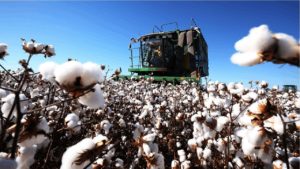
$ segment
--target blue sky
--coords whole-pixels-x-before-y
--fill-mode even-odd
[[[12,69],[19,67],[18,60],[27,57],[21,47],[20,37],[27,39],[33,38],[42,43],[55,45],[57,56],[45,59],[41,56],[35,56],[30,64],[36,71],[40,63],[47,61],[54,61],[58,63],[63,63],[69,58],[75,58],[82,62],[91,61],[101,64],[110,65],[111,70],[122,66],[123,73],[127,73],[127,69],[130,65],[128,45],[131,37],[135,37],[152,32],[153,26],[176,21],[181,29],[190,28],[191,18],[194,18],[204,34],[209,47],[209,65],[210,79],[226,82],[239,81],[246,83],[250,80],[265,80],[272,84],[295,84],[299,85],[300,73],[298,68],[287,65],[277,65],[270,63],[249,67],[241,67],[230,62],[231,55],[235,52],[233,44],[247,34],[250,28],[266,23],[273,32],[283,32],[292,35],[299,41],[299,1],[250,1],[246,2],[232,1],[223,2],[219,1],[193,1],[189,2],[179,1],[169,1],[161,2],[157,1],[141,2],[133,1],[129,2],[83,2],[0,2],[0,41],[9,45],[9,54],[1,64]],[[171,29],[176,27],[171,25],[166,28]]]

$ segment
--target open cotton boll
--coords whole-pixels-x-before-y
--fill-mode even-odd
[[[180,169],[180,164],[178,160],[172,160],[171,165],[171,169]]]
[[[67,115],[64,120],[65,120],[65,124],[67,129],[69,129],[74,132],[76,133],[80,131],[81,127],[81,121],[79,119],[78,115],[75,114],[75,113],[71,113]]]
[[[107,120],[102,120],[100,123],[101,128],[103,129],[105,134],[107,135],[108,134],[110,129],[113,125]]]
[[[181,169],[190,169],[191,167],[191,161],[185,160],[187,161],[182,162],[181,165]]]
[[[186,154],[184,150],[182,149],[181,149],[177,151],[179,157],[179,161],[182,162],[186,160]]]
[[[19,154],[17,158],[16,159],[16,163],[17,161],[18,165],[17,169],[30,169],[30,167],[35,161],[34,157],[37,150],[37,146],[35,145],[34,145],[30,147],[20,147],[19,152]]]
[[[231,57],[231,62],[238,65],[243,66],[252,66],[258,64],[262,62],[262,55],[258,54],[260,53],[255,52],[251,52],[243,53],[238,52],[234,54]]]
[[[1,168],[6,169],[17,169],[17,162],[15,160],[3,158],[0,158],[0,168],[3,169]]]
[[[95,148],[96,144],[94,143],[93,139],[89,138],[85,138],[78,143],[68,148],[67,149],[64,153],[62,157],[62,163],[60,169],[81,169],[83,168],[90,163],[90,160],[87,160],[80,164],[76,164],[75,162],[81,154],[85,152],[94,148]]]
[[[58,66],[57,67],[54,72],[55,79],[59,84],[62,87],[67,90],[72,90],[75,88],[83,87],[82,86],[82,80],[83,66],[80,62],[72,60],[72,61],[65,62],[65,63]]]
[[[147,142],[153,142],[155,140],[156,134],[154,133],[150,133],[152,134],[148,134],[144,136],[143,135],[143,140]]]
[[[235,49],[240,52],[257,52],[262,51],[270,46],[275,41],[272,36],[272,32],[269,29],[267,25],[259,25],[261,26],[251,28],[248,35],[244,37],[240,40],[235,43]]]
[[[5,97],[1,99],[4,103],[1,108],[1,110],[3,114],[3,116],[7,118],[10,112],[10,111],[12,108],[15,97],[15,94],[10,94]],[[24,94],[20,94],[19,96],[20,102],[21,113],[25,111],[27,109],[29,102],[27,101],[23,101],[21,100],[26,100],[27,98]],[[12,117],[17,115],[17,109],[15,105],[15,109],[14,107],[13,113],[11,117],[12,119]]]
[[[279,160],[274,160],[276,161],[273,161],[272,165],[273,163],[273,169],[286,169],[287,168],[285,163],[283,161]]]
[[[45,48],[45,55],[49,57],[53,56],[54,54],[55,56],[55,50],[53,45],[46,45]]]
[[[230,121],[228,117],[224,116],[221,116],[217,117],[217,122],[216,131],[220,132],[221,131],[222,131],[225,125],[226,124]]]
[[[37,53],[41,53],[44,49],[45,45],[38,43],[34,43],[35,52]]]
[[[48,139],[49,138],[45,135],[46,134],[49,133],[50,128],[49,127],[48,123],[45,117],[42,117],[39,121],[37,125],[29,127],[29,128],[34,127],[36,128],[35,132],[44,132],[41,134],[33,133],[28,133],[28,136],[24,136],[25,139],[20,141],[18,144],[19,145],[25,147],[31,147],[31,146],[40,144],[46,140],[44,139]],[[21,133],[21,137],[22,135],[24,133]],[[46,133],[44,135],[43,133]],[[25,133],[27,134],[26,131]]]
[[[102,108],[104,107],[105,102],[102,91],[101,91],[99,83],[92,88],[96,91],[91,91],[82,96],[78,98],[79,103],[80,103],[88,107],[89,108],[93,109]]]
[[[96,63],[88,62],[86,63],[84,63],[83,66],[82,78],[82,82],[83,86],[88,86],[95,83],[102,82],[104,79],[100,65],[94,64]]]
[[[55,82],[55,76],[54,74],[55,70],[59,65],[54,62],[46,62],[42,64],[39,67],[39,71],[42,76],[43,81],[44,80],[47,80],[51,82]]]
[[[264,121],[264,127],[266,128],[270,128],[276,131],[277,134],[282,135],[284,132],[284,127],[280,117],[279,116],[278,114],[277,116],[273,116]]]
[[[291,36],[284,33],[277,33],[273,35],[278,41],[279,48],[278,49],[278,56],[281,58],[295,58],[299,57],[300,52],[300,48],[296,40]]]
[[[0,58],[3,58],[7,53],[7,44],[3,43],[0,43]]]

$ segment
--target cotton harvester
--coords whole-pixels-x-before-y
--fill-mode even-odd
[[[208,76],[208,47],[200,28],[195,25],[191,29],[183,30],[179,30],[176,22],[170,23],[169,24],[176,24],[177,29],[172,31],[164,31],[164,26],[169,25],[167,24],[161,25],[160,29],[157,25],[153,29],[153,33],[141,36],[137,39],[132,38],[129,47],[130,53],[131,65],[128,70],[132,75],[123,75],[119,78],[128,79],[133,77],[136,78],[151,78],[155,81],[162,81],[177,82],[185,80],[188,81],[200,82],[202,76],[203,77]],[[156,28],[158,31],[154,32]]]

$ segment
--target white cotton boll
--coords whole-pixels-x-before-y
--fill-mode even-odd
[[[37,53],[41,53],[44,49],[45,45],[38,43],[34,43],[35,52]]]
[[[6,169],[16,169],[17,167],[17,162],[15,160],[3,158],[0,158],[0,168],[3,169],[1,168]]]
[[[179,169],[180,164],[178,160],[172,160],[171,165],[171,169]]]
[[[179,148],[180,148],[182,144],[180,142],[176,142],[176,147]]]
[[[56,68],[54,72],[55,79],[61,86],[74,88],[75,87],[74,84],[76,82],[77,78],[81,78],[83,71],[83,66],[80,62],[72,60],[72,61],[65,62],[65,63],[58,66]]]
[[[84,95],[78,98],[79,103],[80,103],[88,107],[89,108],[93,109],[102,108],[105,106],[105,101],[103,96],[103,92],[101,91],[99,83],[92,88],[96,91],[91,91]]]
[[[276,161],[273,161],[272,165],[273,163],[273,169],[286,169],[287,168],[285,163],[283,161],[279,160],[274,160]]]
[[[94,64],[96,63],[88,62],[86,63],[84,63],[83,66],[82,78],[82,82],[83,86],[88,86],[95,83],[102,82],[104,79],[100,65]]]
[[[242,161],[240,157],[235,157],[233,160],[234,163],[240,168],[244,168],[244,164],[245,165],[243,161]]]
[[[150,133],[152,134],[148,134],[144,136],[143,135],[143,140],[147,142],[153,142],[156,136],[156,134],[154,133]]]
[[[193,138],[188,140],[188,145],[189,149],[193,152],[195,152],[197,148],[197,143],[195,139]]]
[[[205,148],[203,152],[203,158],[206,159],[210,159],[211,158],[212,152],[210,148]]]
[[[149,156],[151,154],[151,150],[150,146],[146,143],[143,143],[142,148],[143,146],[143,150],[146,156]]]
[[[262,62],[262,59],[260,54],[256,52],[253,52],[241,53],[238,52],[234,54],[231,57],[231,62],[238,65],[243,66],[252,66],[258,64]]]
[[[186,154],[184,150],[182,149],[181,149],[177,151],[179,157],[179,161],[182,162],[186,160]]]
[[[235,43],[235,49],[240,52],[257,52],[262,51],[271,45],[275,41],[272,36],[272,32],[269,29],[267,25],[260,25],[260,26],[252,28],[250,30],[248,35],[244,37],[240,40]]]
[[[191,161],[187,161],[187,160],[181,163],[181,169],[190,169],[191,167]]]
[[[297,57],[297,54],[299,57],[300,49],[300,48],[296,40],[291,36],[284,33],[277,33],[273,36],[278,40],[279,50],[278,48],[278,53],[280,58],[293,58]]]
[[[45,52],[46,56],[50,57],[51,56],[55,55],[55,50],[53,45],[46,45],[45,48]]]
[[[46,62],[42,64],[39,67],[39,71],[42,76],[43,81],[44,80],[47,80],[51,82],[55,82],[55,76],[54,74],[55,70],[58,66],[59,65],[54,62]]]
[[[268,102],[267,99],[262,99],[260,100],[259,100],[251,105],[248,110],[252,113],[256,114],[260,114],[264,113],[267,103]]]
[[[264,127],[266,128],[270,128],[276,131],[277,134],[282,135],[284,132],[284,127],[280,117],[279,116],[278,114],[277,116],[273,116],[264,121]]]
[[[116,158],[115,163],[115,167],[120,168],[124,168],[124,161],[122,159],[118,158]]]
[[[30,167],[35,161],[34,157],[37,150],[37,148],[34,144],[34,146],[28,147],[20,147],[19,151],[19,155],[17,156],[16,161],[18,164],[18,165],[17,169],[30,169]]]
[[[240,113],[241,112],[240,107],[240,105],[241,104],[237,103],[233,105],[232,108],[232,112],[231,113],[232,117],[237,117]]]
[[[79,120],[79,119],[78,115],[74,113],[71,113],[67,115],[64,120],[65,120],[65,124],[67,125],[67,128],[75,128],[73,127],[77,126],[77,124]]]
[[[113,125],[107,120],[102,120],[100,124],[101,127],[104,131],[106,135],[109,133],[110,129]]]
[[[17,144],[23,147],[31,147],[31,146],[40,144],[45,141],[45,140],[49,138],[43,134],[37,134],[39,135],[34,135],[31,137]],[[42,117],[36,127],[38,131],[39,130],[43,130],[45,133],[49,133],[50,128],[49,127],[48,123],[45,117]]]
[[[216,131],[220,132],[221,131],[222,131],[225,125],[226,124],[230,121],[228,117],[224,116],[221,116],[217,117],[217,122]]]
[[[222,138],[218,138],[215,144],[217,146],[217,150],[220,152],[224,152],[226,147],[226,143]]]
[[[196,154],[197,152],[197,156],[199,160],[202,159],[203,155],[203,149],[201,147],[197,147]]]
[[[244,91],[244,88],[243,84],[239,83],[234,83],[234,84],[229,86],[228,84],[228,87],[229,91],[231,94],[242,95]]]
[[[265,95],[266,94],[266,90],[264,89],[259,89],[257,93],[260,95]]]
[[[28,53],[33,53],[34,51],[34,44],[31,40],[30,42],[23,42],[23,44],[22,45],[24,50]]]
[[[85,167],[86,165],[90,163],[90,160],[86,160],[86,161],[79,165],[77,165],[74,163],[81,154],[86,151],[95,148],[96,144],[94,143],[93,139],[89,138],[85,138],[78,143],[68,148],[67,149],[64,153],[62,157],[62,163],[60,169],[81,169]]]

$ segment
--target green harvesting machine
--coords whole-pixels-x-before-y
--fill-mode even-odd
[[[128,70],[132,75],[121,75],[118,77],[125,79],[136,78],[134,79],[145,78],[151,78],[155,81],[179,82],[183,80],[197,82],[201,82],[201,77],[208,76],[208,47],[200,28],[196,26],[194,20],[192,20],[195,26],[193,26],[189,29],[185,30],[179,30],[176,22],[161,25],[161,28],[155,26],[152,33],[139,37],[138,39],[132,38],[129,47],[131,64]],[[176,24],[177,29],[170,31],[164,31],[164,27],[169,24]]]

